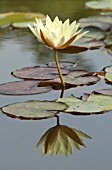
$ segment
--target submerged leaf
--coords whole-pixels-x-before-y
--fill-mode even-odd
[[[52,117],[54,117],[56,113],[56,111],[62,111],[67,108],[67,105],[62,103],[57,103],[54,101],[46,101],[30,100],[32,101],[20,102],[11,104],[3,107],[2,109],[3,113],[4,113],[9,116],[14,118],[25,119],[35,119],[33,120],[40,119],[44,119]]]

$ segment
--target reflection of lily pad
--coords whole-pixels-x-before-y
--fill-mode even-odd
[[[58,75],[58,73],[57,68],[45,67],[33,66],[35,67],[26,67],[19,70],[13,71],[13,72],[12,74],[17,77],[25,79],[35,79],[39,80],[50,79],[55,79]],[[69,73],[69,70],[61,69],[62,70],[62,74],[65,75]]]
[[[15,82],[11,82],[3,84],[0,84],[0,94],[15,95],[22,95],[33,94],[44,93],[49,91],[53,88],[49,87],[51,86],[47,87],[49,86],[45,87],[37,87],[37,85],[38,85],[40,81],[17,81]]]
[[[98,1],[92,1],[86,2],[86,7],[97,10],[103,10],[108,11],[112,11],[112,0],[100,0]]]
[[[56,113],[56,111],[62,111],[67,108],[67,105],[62,103],[57,103],[54,101],[45,101],[31,100],[33,101],[29,101],[18,103],[14,103],[3,107],[2,110],[5,114],[9,116],[14,118],[27,119],[44,119],[52,117],[54,117]]]
[[[107,73],[105,73],[105,80],[106,78],[107,82],[112,83],[112,65],[107,67],[103,70]]]
[[[34,20],[35,18],[36,17],[42,19],[46,18],[44,17],[46,16],[40,13],[30,13],[16,12],[10,12],[8,13],[1,13],[0,16],[0,26],[1,26],[14,23],[17,22],[30,22]]]
[[[85,70],[74,70],[76,71],[71,71],[67,76],[63,76],[65,83],[66,87],[73,87],[86,85],[90,85],[95,83],[100,80],[97,75],[94,75],[90,73]],[[48,80],[40,82],[40,84],[38,85],[43,86],[48,85],[59,86],[60,88],[61,84],[60,79],[58,78],[53,80]]]
[[[95,94],[91,94],[91,96],[90,94],[88,98],[87,96],[87,100],[84,100],[84,101],[75,97],[76,96],[71,96],[67,98],[61,98],[57,100],[60,102],[62,102],[67,104],[68,106],[67,110],[63,111],[68,113],[69,112],[73,114],[83,115],[84,114],[96,114],[104,112],[111,110],[112,110],[112,96],[107,95]]]

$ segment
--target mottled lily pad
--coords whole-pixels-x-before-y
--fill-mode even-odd
[[[63,112],[70,113],[78,115],[93,114],[97,114],[108,111],[112,110],[112,96],[99,94],[91,94],[91,96],[90,94],[88,98],[87,96],[87,100],[84,100],[84,101],[80,99],[75,97],[76,96],[72,96],[65,98],[61,98],[57,100],[57,101],[65,103],[68,105],[68,108]]]
[[[54,101],[46,101],[30,100],[32,101],[20,102],[11,104],[3,107],[2,109],[3,113],[4,113],[9,116],[14,118],[25,119],[34,119],[34,120],[50,118],[50,117],[54,117],[55,115],[58,111],[62,111],[66,109],[67,107],[67,105],[60,102],[58,103]]]
[[[0,84],[0,94],[13,95],[28,95],[35,94],[44,93],[49,91],[53,89],[52,88],[51,86],[43,87],[37,87],[40,81],[18,81],[14,82],[10,82],[2,84]]]
[[[105,78],[108,83],[112,83],[112,64],[111,66],[105,67],[104,70],[106,73],[105,74]]]
[[[63,76],[65,83],[66,88],[69,87],[69,88],[72,87],[87,85],[91,85],[96,83],[96,82],[100,80],[100,78],[96,75],[95,75],[92,73],[90,73],[85,70],[74,70],[76,71],[71,71],[67,76]],[[59,78],[57,78],[57,79],[45,81],[40,82],[39,85],[39,86],[43,86],[48,85],[57,86],[61,87],[61,83]]]
[[[40,13],[31,13],[17,12],[10,12],[8,13],[1,13],[0,16],[0,26],[11,24],[17,22],[15,23],[20,22],[29,22],[34,21],[35,17],[37,18],[44,19],[45,19],[45,15],[44,15]]]
[[[44,80],[45,78],[45,80],[50,79],[56,79],[54,78],[58,77],[58,73],[57,68],[45,67],[33,66],[35,67],[26,67],[19,70],[13,71],[12,74],[17,77],[19,78],[28,79]],[[63,69],[61,69],[63,75],[67,75],[69,72],[69,70]]]
[[[85,3],[87,5],[85,6],[91,9],[97,10],[101,10],[105,11],[103,10],[108,11],[112,11],[112,0],[101,0],[97,1],[89,1]]]

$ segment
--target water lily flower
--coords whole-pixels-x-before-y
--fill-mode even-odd
[[[43,156],[48,153],[51,155],[53,155],[55,152],[58,156],[59,155],[63,153],[66,157],[68,154],[68,153],[72,154],[73,152],[73,147],[74,147],[79,150],[80,150],[80,146],[84,146],[85,148],[85,144],[83,142],[82,137],[83,137],[91,139],[91,137],[84,133],[80,131],[73,128],[67,127],[69,126],[61,125],[59,124],[54,127],[50,128],[41,138],[37,144],[34,149],[35,152],[36,150],[40,144],[43,144],[42,149],[42,156]]]
[[[53,22],[47,14],[46,21],[46,22],[45,26],[41,20],[36,18],[36,23],[34,23],[34,27],[33,27],[30,25],[28,25],[31,30],[33,33],[38,39],[38,40],[42,42],[48,46],[54,49],[63,49],[67,47],[73,42],[79,39],[87,33],[87,31],[82,33],[80,33],[82,29],[78,30],[80,24],[78,23],[77,25],[76,21],[70,24],[70,20],[68,18],[63,24],[62,21],[56,16]]]
[[[58,55],[57,51],[63,49],[67,47],[72,43],[75,41],[76,41],[86,34],[88,31],[81,33],[81,30],[83,29],[79,29],[79,22],[77,25],[76,21],[70,24],[70,20],[68,18],[64,23],[56,16],[53,22],[47,14],[45,26],[41,20],[36,18],[36,23],[34,23],[34,27],[33,27],[30,25],[28,25],[31,30],[36,37],[37,37],[40,42],[42,42],[49,47],[55,50],[54,51],[55,60],[57,68],[60,78],[62,86],[62,90],[64,91],[65,87],[65,83],[61,72],[58,60]]]

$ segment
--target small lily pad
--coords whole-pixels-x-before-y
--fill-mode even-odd
[[[18,81],[14,82],[10,82],[2,84],[0,84],[0,94],[11,95],[28,95],[35,94],[44,93],[49,91],[53,89],[52,88],[51,86],[43,87],[37,87],[37,85],[38,85],[40,81]]]
[[[59,61],[60,68],[65,69],[72,70],[76,65],[74,62],[64,61]],[[48,65],[48,67],[56,67],[56,63],[54,62],[50,62],[46,65]]]
[[[19,70],[13,71],[12,74],[17,77],[20,78],[27,79],[31,79],[35,80],[34,79],[38,80],[42,80],[55,79],[57,76],[58,78],[58,73],[57,68],[45,67],[33,66],[35,67],[26,67]],[[61,69],[63,75],[67,75],[69,72],[69,70],[63,69]]]
[[[62,111],[66,109],[67,107],[67,105],[60,102],[58,103],[54,101],[46,101],[30,100],[32,101],[20,102],[11,104],[3,107],[2,109],[3,113],[4,113],[9,116],[15,118],[24,119],[28,119],[28,120],[32,119],[36,120],[40,119],[44,119],[52,117],[56,116],[55,115],[58,111]]]
[[[100,1],[89,1],[85,3],[87,5],[85,6],[91,9],[98,10],[108,11],[112,11],[112,0],[105,0],[107,1],[103,0],[98,0]]]
[[[34,21],[35,17],[37,18],[44,19],[45,19],[45,15],[40,13],[31,13],[17,12],[11,12],[7,13],[1,13],[0,16],[0,26],[6,25],[19,22],[29,22]]]
[[[91,85],[96,83],[96,82],[100,80],[100,78],[96,75],[95,75],[92,73],[90,73],[85,70],[74,70],[76,71],[71,71],[67,76],[63,76],[65,83],[66,88],[69,87],[69,88],[72,87],[87,85]],[[40,86],[50,85],[55,86],[61,86],[61,83],[59,78],[52,80],[48,80],[40,82],[39,85]]]
[[[61,102],[68,104],[68,108],[63,112],[70,113],[78,115],[93,114],[97,114],[108,111],[112,110],[112,96],[99,94],[91,94],[91,96],[90,94],[88,98],[87,96],[87,100],[84,100],[84,101],[75,97],[76,96],[72,96],[65,98],[61,98],[56,101]]]
[[[104,68],[104,70],[106,73],[105,74],[105,78],[107,82],[111,84],[112,82],[112,65],[109,66]]]

